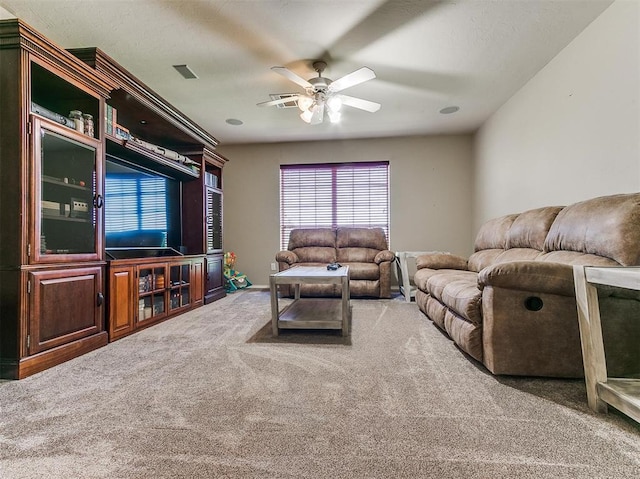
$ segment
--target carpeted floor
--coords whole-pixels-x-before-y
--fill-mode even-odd
[[[583,381],[495,377],[467,358],[412,305],[399,298],[388,300],[353,300],[353,330],[350,339],[328,332],[288,331],[274,339],[269,332],[269,297],[267,292],[244,291],[126,338],[25,380],[0,383],[0,478],[30,478],[544,478],[640,478],[640,426],[620,414],[596,415],[587,408]]]

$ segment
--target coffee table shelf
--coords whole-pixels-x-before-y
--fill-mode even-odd
[[[307,298],[295,301],[281,311],[278,320],[278,327],[281,329],[334,329],[338,330],[342,329],[342,318],[341,320],[342,309],[341,300],[335,299],[316,299]]]

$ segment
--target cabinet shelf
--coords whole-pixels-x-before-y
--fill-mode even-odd
[[[46,175],[42,175],[42,182],[61,186],[67,188],[73,189],[86,192],[92,192],[92,190],[86,186],[78,185],[64,181],[64,179],[56,178]]]
[[[84,223],[89,223],[90,221],[89,219],[81,218],[70,217],[59,215],[49,214],[43,213],[42,215],[42,219],[44,220],[63,221],[67,222]]]
[[[140,292],[137,294],[141,297],[150,296],[156,296],[164,294],[165,290],[164,288],[160,289],[157,289],[149,291]]]
[[[195,171],[188,167],[145,148],[133,142],[119,139],[109,135],[105,135],[107,139],[107,152],[115,156],[132,162],[143,167],[157,172],[166,176],[180,180],[192,180],[200,176],[199,171]]]

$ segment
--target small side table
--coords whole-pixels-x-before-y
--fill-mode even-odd
[[[397,273],[400,292],[405,298],[406,302],[411,302],[411,300],[415,295],[415,288],[411,284],[407,261],[408,258],[416,258],[421,255],[429,253],[430,252],[421,251],[403,252],[401,251],[396,253],[396,259]]]
[[[636,290],[640,290],[640,267],[588,267],[576,265],[573,268],[582,349],[584,365],[588,404],[591,409],[597,412],[607,412],[607,405],[611,405],[636,421],[640,422],[640,379],[612,378],[607,376],[601,321],[596,284],[605,285]]]

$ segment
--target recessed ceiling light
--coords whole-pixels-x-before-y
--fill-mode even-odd
[[[444,114],[449,114],[457,112],[460,108],[457,106],[448,106],[450,107],[446,107],[440,110],[439,113]]]
[[[226,120],[226,123],[234,126],[238,126],[243,124],[243,122],[241,120],[232,118],[230,118]]]

